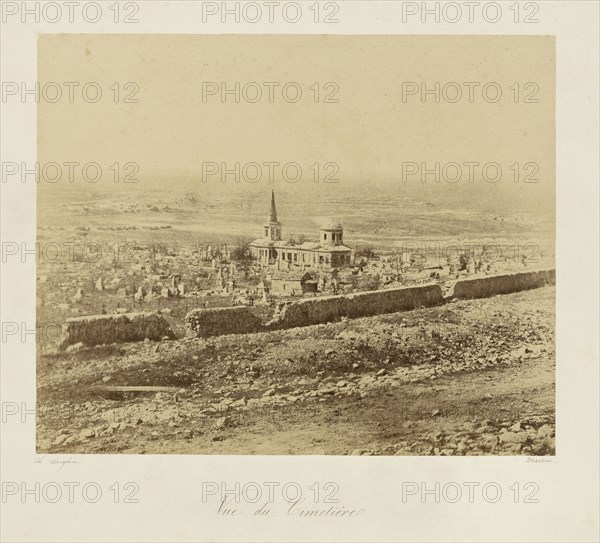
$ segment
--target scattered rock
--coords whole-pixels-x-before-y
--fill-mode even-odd
[[[85,429],[81,431],[79,435],[80,439],[85,439],[92,438],[96,436],[96,433],[94,429],[88,428],[90,429]]]
[[[555,438],[545,437],[541,443],[537,443],[532,446],[532,451],[534,455],[547,455],[554,454],[555,448]]]
[[[521,452],[522,445],[519,443],[511,443],[504,447],[504,448],[502,452],[506,454],[510,454],[515,455],[522,453]]]
[[[52,443],[53,446],[59,446],[65,443],[69,436],[65,434],[62,434],[57,437],[56,438]]]
[[[226,417],[222,417],[218,418],[215,424],[215,428],[220,429],[222,429],[226,427],[231,426],[232,421],[231,417],[227,416]]]
[[[337,392],[337,388],[333,387],[326,387],[328,388],[323,388],[319,390],[320,393],[324,395],[333,395]]]
[[[510,431],[508,432],[501,432],[498,437],[501,442],[506,443],[510,443],[514,444],[519,443],[521,444],[527,442],[528,438],[527,433],[523,431]]]
[[[499,440],[498,436],[494,435],[485,435],[481,441],[484,447],[489,448],[487,449],[493,450],[497,447]]]
[[[71,353],[80,351],[83,347],[83,343],[82,342],[78,342],[74,344],[69,346],[66,348],[66,352]]]
[[[541,437],[549,437],[553,436],[554,432],[554,430],[550,425],[546,424],[543,424],[537,431],[537,435]]]

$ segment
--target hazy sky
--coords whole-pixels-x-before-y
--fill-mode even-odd
[[[476,183],[461,185],[479,199],[493,199],[497,193],[553,206],[555,174],[555,50],[553,37],[361,36],[42,35],[39,39],[39,83],[53,81],[63,86],[63,98],[56,103],[40,102],[38,122],[39,162],[95,161],[107,169],[112,163],[136,162],[139,166],[140,189],[166,186],[187,190],[202,178],[202,163],[295,162],[302,166],[302,190],[315,190],[313,163],[337,163],[340,186],[355,188],[370,186],[380,188],[399,187],[409,193],[421,188],[418,175],[401,185],[403,163],[486,162],[500,163],[504,177],[494,185],[482,181],[480,166],[473,166]],[[437,81],[452,101],[459,86],[463,97],[454,103],[428,95],[424,101],[419,94],[403,97],[403,84],[414,83],[433,89]],[[219,93],[207,95],[224,84],[232,90],[237,82],[246,87],[246,97],[253,100],[259,87],[263,97],[254,103],[228,95],[224,104]],[[521,179],[536,168],[522,169],[528,161],[537,164],[537,184],[514,183],[514,163],[520,163]],[[99,83],[104,94],[97,103],[84,101],[80,88],[89,81]],[[241,183],[246,190],[268,190],[268,167],[263,165],[263,179],[254,185]],[[428,189],[455,190],[447,181],[435,186],[432,175],[426,184]],[[69,103],[65,82],[78,82],[73,103]],[[129,81],[137,85],[136,103],[122,103],[136,86],[124,87]],[[119,83],[119,103],[114,103],[114,83]],[[281,184],[281,171],[276,165],[274,172]],[[492,104],[499,87],[503,96]],[[303,96],[293,104],[298,87]],[[218,186],[218,175],[208,180]],[[538,102],[524,103],[527,95]],[[338,101],[326,104],[326,95]],[[288,83],[286,98],[281,89]],[[488,83],[486,98],[481,90]],[[469,169],[463,166],[463,180]],[[473,88],[473,104],[468,90]]]

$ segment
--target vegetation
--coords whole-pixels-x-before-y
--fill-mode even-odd
[[[355,257],[360,258],[375,259],[379,257],[371,246],[358,246],[355,251]]]

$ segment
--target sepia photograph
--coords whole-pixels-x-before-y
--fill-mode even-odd
[[[264,36],[58,35],[38,37],[38,76],[43,99],[37,106],[38,177],[37,196],[37,450],[41,453],[452,456],[506,455],[551,456],[555,454],[555,44],[552,36]]]
[[[600,539],[600,320],[600,153],[600,3],[587,1],[221,0],[0,0],[0,541],[8,543],[259,543],[472,542],[597,543]]]

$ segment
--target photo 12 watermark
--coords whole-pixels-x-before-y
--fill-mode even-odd
[[[480,23],[497,24],[503,22],[534,24],[539,23],[540,9],[544,4],[536,2],[524,2],[520,1],[504,2],[452,1],[423,1],[419,2],[411,1],[399,1],[402,23],[412,23],[419,22],[423,24],[436,24],[445,23],[450,24],[465,23],[469,24]]]
[[[109,85],[93,81],[66,81],[58,82],[52,81],[46,82],[2,81],[1,102],[5,104],[24,103],[37,103],[44,102],[49,104],[64,103],[72,104],[77,103],[95,104],[105,102],[113,103],[136,104],[140,102],[139,97],[140,86],[135,82],[130,81],[122,82],[113,82]]]
[[[139,496],[140,487],[138,483],[132,482],[115,482],[109,485],[93,481],[80,482],[72,481],[2,481],[2,504],[18,502],[22,504],[59,503],[79,503],[94,504],[99,503],[136,504],[140,503]]]
[[[336,24],[340,22],[340,13],[343,2],[322,1],[201,1],[202,23],[238,23],[255,24],[259,23],[280,24],[296,24],[302,22],[310,22],[316,24]]]
[[[274,481],[250,482],[212,482],[202,482],[202,504],[213,504],[215,516],[233,518],[245,516],[264,517],[275,517],[282,516],[302,518],[322,518],[353,519],[366,514],[365,508],[348,506],[338,497],[340,489],[336,482],[315,482],[307,486],[294,481],[280,482]]]
[[[2,24],[26,24],[39,23],[55,24],[59,23],[82,24],[95,24],[109,22],[116,24],[136,24],[140,22],[141,2],[127,1],[27,1],[3,1],[0,4]]]

